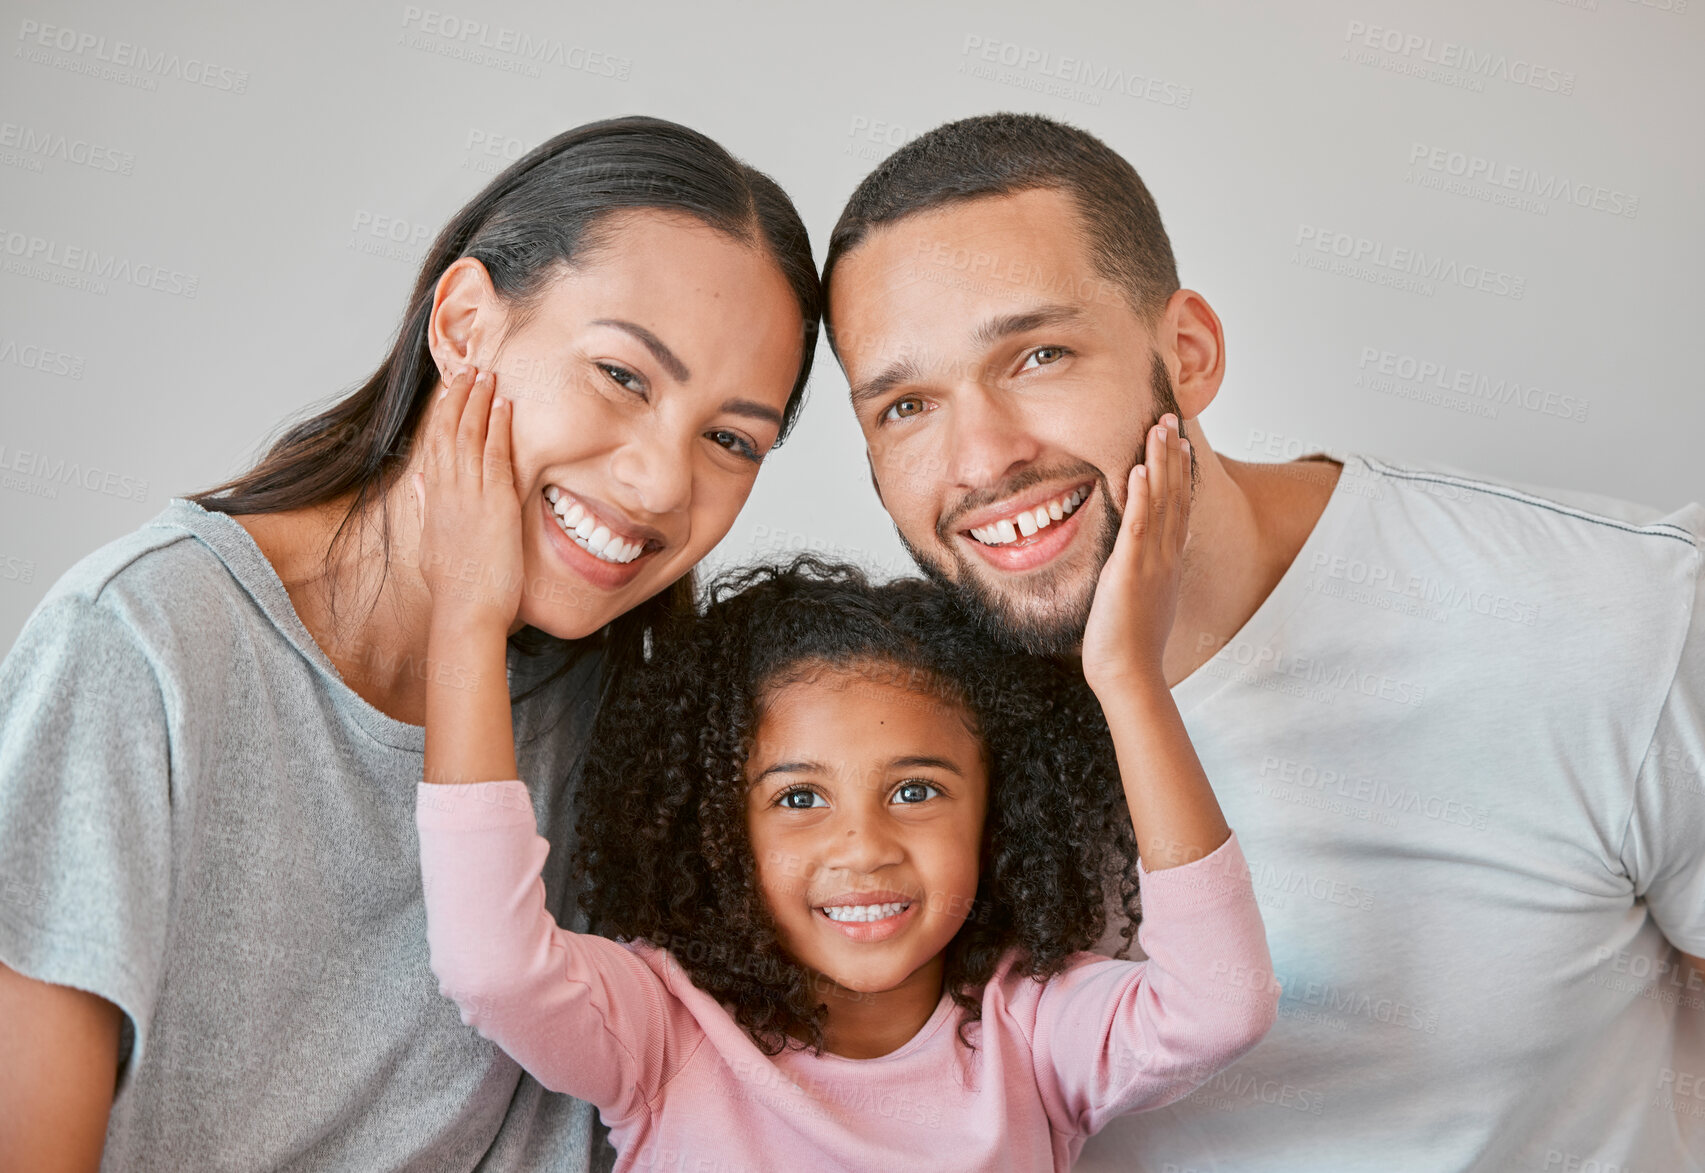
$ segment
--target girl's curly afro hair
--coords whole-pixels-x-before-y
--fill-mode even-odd
[[[1136,849],[1105,718],[1079,672],[1066,663],[996,649],[935,585],[915,578],[875,585],[856,567],[803,556],[784,566],[760,566],[725,575],[708,587],[703,612],[658,629],[649,653],[600,708],[579,789],[579,899],[595,930],[621,939],[643,940],[671,951],[696,985],[721,1001],[765,1053],[777,1054],[791,1042],[820,1051],[825,1008],[815,991],[818,979],[784,953],[760,891],[746,827],[746,762],[767,690],[825,667],[871,671],[958,706],[984,743],[989,769],[989,805],[975,906],[947,949],[945,987],[963,1011],[959,1033],[980,1016],[981,991],[1009,949],[1017,953],[1017,970],[1040,979],[1057,974],[1070,954],[1092,947],[1105,932],[1108,895],[1113,893],[1127,915],[1121,930],[1127,948],[1137,920]]]

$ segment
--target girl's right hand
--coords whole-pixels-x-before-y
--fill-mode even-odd
[[[423,514],[419,564],[432,598],[432,624],[509,630],[520,608],[523,572],[521,508],[511,460],[511,408],[509,400],[495,393],[495,373],[469,367],[451,372],[431,406],[422,433],[420,468],[413,474],[413,485]]]
[[[1190,454],[1188,441],[1181,437],[1177,418],[1169,412],[1147,433],[1145,458],[1131,470],[1124,513],[1113,550],[1100,574],[1084,634],[1081,657],[1085,678],[1099,696],[1134,685],[1164,685],[1161,661],[1175,615],[1190,514]]]

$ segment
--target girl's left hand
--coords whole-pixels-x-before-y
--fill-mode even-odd
[[[1177,418],[1168,412],[1147,434],[1145,459],[1131,470],[1124,514],[1113,552],[1101,571],[1084,634],[1081,660],[1087,681],[1098,695],[1133,684],[1164,684],[1162,658],[1175,615],[1190,508],[1189,444],[1179,433]]]
[[[413,483],[423,514],[419,564],[432,596],[432,625],[496,627],[507,633],[520,607],[523,573],[521,510],[511,459],[511,402],[495,393],[495,373],[467,368],[451,373],[433,404],[422,434],[422,468],[413,474]]]

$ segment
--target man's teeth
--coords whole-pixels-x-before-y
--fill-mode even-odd
[[[551,504],[559,525],[579,545],[603,561],[619,564],[629,563],[643,551],[644,543],[614,537],[608,528],[599,524],[591,513],[556,486],[546,486],[545,495]]]
[[[971,535],[983,544],[994,546],[1009,544],[1032,536],[1053,523],[1071,515],[1087,496],[1090,491],[1088,487],[1081,487],[1031,510],[1021,511],[1009,518],[970,530]]]
[[[830,906],[825,906],[822,911],[832,920],[839,922],[873,922],[897,915],[910,907],[909,902],[895,902],[879,904]]]

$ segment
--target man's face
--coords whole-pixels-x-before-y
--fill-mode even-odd
[[[995,634],[1037,652],[1067,651],[1079,644],[1099,572],[1114,544],[1129,474],[1149,428],[1176,403],[1148,323],[1093,265],[1072,197],[1055,190],[1035,190],[952,205],[881,226],[837,265],[832,282],[833,327],[880,496],[919,567],[965,600]]]

